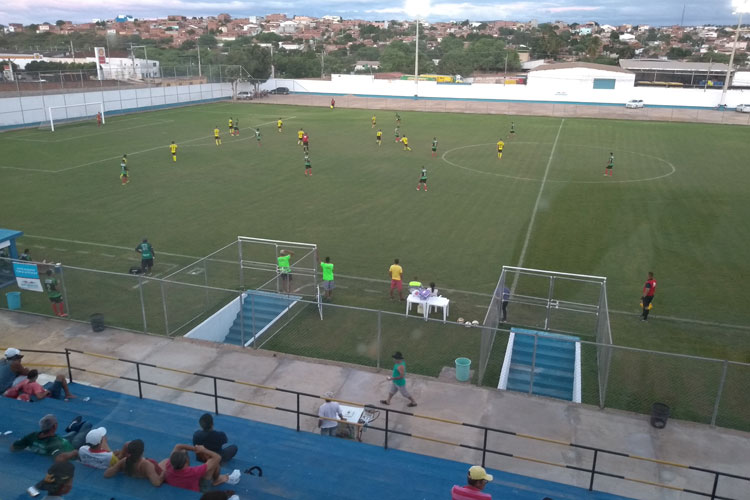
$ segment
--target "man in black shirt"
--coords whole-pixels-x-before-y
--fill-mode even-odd
[[[224,432],[213,430],[213,419],[211,414],[207,413],[200,417],[199,422],[201,429],[196,431],[193,436],[193,445],[201,445],[209,450],[219,454],[223,463],[227,462],[235,456],[238,450],[237,445],[229,445],[222,448],[228,441],[226,434]],[[200,456],[196,457],[202,461]]]

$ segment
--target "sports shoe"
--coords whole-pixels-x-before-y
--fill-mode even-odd
[[[239,469],[235,469],[228,477],[227,483],[231,485],[235,485],[239,483],[241,477],[241,473]]]
[[[72,432],[76,432],[81,428],[83,421],[83,417],[81,416],[76,416],[71,422],[64,430],[68,433]]]

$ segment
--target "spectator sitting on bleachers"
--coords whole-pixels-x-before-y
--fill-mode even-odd
[[[201,429],[196,431],[193,436],[193,445],[201,445],[221,456],[221,462],[224,463],[230,461],[236,454],[239,448],[235,445],[229,445],[223,448],[222,447],[228,442],[228,438],[224,432],[213,430],[213,419],[211,414],[205,413],[200,417],[199,422]],[[197,460],[202,462],[206,461],[202,455],[197,455]]]
[[[482,491],[485,487],[487,483],[493,480],[493,476],[487,473],[483,467],[479,466],[471,466],[468,472],[467,485],[463,486],[454,485],[451,491],[452,500],[491,500],[491,495]]]
[[[45,491],[49,493],[45,498],[49,500],[56,499],[62,499],[64,495],[68,493],[72,490],[75,468],[72,463],[65,461],[55,462],[48,470],[44,479],[36,484],[35,488],[40,491]]]
[[[38,371],[34,369],[29,371],[26,379],[5,391],[4,396],[20,400],[34,402],[50,397],[61,400],[64,393],[61,385],[56,382],[45,384],[45,388],[37,382],[38,375]]]
[[[201,445],[194,446],[183,444],[177,444],[169,458],[161,461],[159,465],[165,472],[165,482],[176,487],[203,493],[212,486],[216,486],[228,481],[228,476],[220,473],[221,456]],[[193,451],[197,454],[205,454],[206,462],[201,465],[191,467],[187,451]]]
[[[24,376],[28,376],[30,370],[22,365],[21,360],[24,357],[20,350],[13,348],[6,349],[4,359],[0,361],[0,391],[4,393],[10,388],[24,381]],[[56,399],[70,399],[76,397],[70,392],[66,378],[62,375],[57,375],[54,382],[49,382],[43,386],[50,393],[46,396],[51,396]]]
[[[41,418],[39,422],[40,431],[31,433],[16,441],[12,444],[10,449],[13,453],[27,449],[32,452],[42,455],[55,456],[59,453],[64,453],[72,451],[83,444],[86,435],[91,428],[91,424],[78,422],[80,426],[78,429],[71,429],[65,437],[61,437],[56,434],[58,426],[57,418],[53,414],[48,414]]]
[[[124,448],[125,452],[125,457],[109,467],[104,473],[104,478],[109,478],[113,477],[124,470],[125,474],[131,477],[138,478],[145,478],[149,480],[153,486],[158,487],[164,482],[164,471],[155,460],[143,457],[144,449],[144,442],[138,438],[127,443]]]
[[[82,446],[77,450],[60,454],[56,457],[56,461],[69,460],[77,458],[85,465],[99,469],[106,469],[115,464],[125,455],[125,448],[117,452],[112,452],[109,447],[106,436],[107,431],[105,427],[100,427],[90,430],[86,435],[85,440],[86,444]]]

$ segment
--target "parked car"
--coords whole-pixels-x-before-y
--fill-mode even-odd
[[[289,89],[286,87],[278,87],[270,91],[271,94],[276,94],[285,95],[289,94]]]
[[[644,108],[644,104],[643,100],[637,99],[639,100],[632,100],[628,101],[625,105],[625,107],[629,109],[633,109]]]
[[[745,113],[750,113],[750,104],[741,104],[736,106],[735,111]]]
[[[237,93],[236,98],[239,100],[252,100],[253,98],[253,93],[251,92],[245,91],[241,91]]]

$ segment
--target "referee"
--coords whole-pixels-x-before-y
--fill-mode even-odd
[[[648,316],[650,307],[654,297],[655,290],[657,285],[653,272],[649,272],[648,277],[644,285],[641,299],[643,311],[641,321],[647,321]]]

